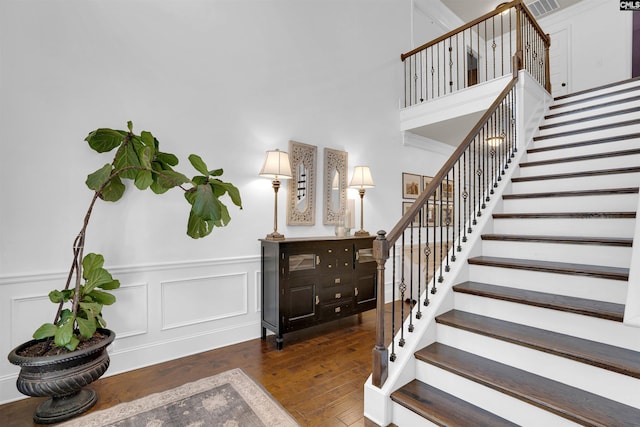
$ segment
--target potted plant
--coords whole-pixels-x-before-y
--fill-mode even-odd
[[[73,244],[73,258],[64,288],[50,292],[49,299],[58,306],[52,323],[45,323],[34,332],[33,339],[15,348],[8,356],[10,362],[21,367],[17,383],[18,391],[29,396],[47,396],[52,397],[39,405],[34,415],[35,422],[48,424],[62,421],[84,412],[93,406],[97,399],[96,393],[83,387],[100,377],[108,368],[109,358],[105,348],[115,339],[115,333],[107,328],[102,313],[103,306],[115,303],[116,299],[111,291],[121,286],[103,266],[104,256],[94,253],[84,254],[86,232],[95,203],[100,199],[112,202],[120,200],[127,188],[122,180],[131,180],[138,189],[161,194],[173,188],[181,189],[190,208],[187,224],[187,234],[194,239],[208,236],[215,227],[226,226],[231,219],[227,207],[220,199],[226,194],[235,205],[242,208],[239,190],[233,184],[220,180],[223,169],[209,170],[205,162],[197,155],[189,155],[189,161],[199,174],[190,179],[173,168],[179,163],[175,155],[159,151],[159,141],[149,132],[145,131],[134,135],[132,122],[128,122],[128,130],[117,130],[102,128],[90,132],[85,139],[93,150],[101,154],[116,150],[113,160],[88,176],[85,184],[94,192],[80,230]]]

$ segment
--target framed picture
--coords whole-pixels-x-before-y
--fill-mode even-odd
[[[454,218],[454,204],[450,203],[443,203],[439,205],[440,209],[440,219],[439,224],[440,226],[451,227],[453,226]]]
[[[428,176],[423,176],[422,179],[422,191],[426,190],[427,186],[432,182],[433,178],[434,177]],[[436,189],[435,198],[438,200],[440,192],[440,188]],[[430,199],[428,200],[433,200],[433,196],[432,196],[428,198]]]
[[[421,210],[415,215],[412,225],[413,227],[417,227],[421,226],[421,220],[423,209],[419,209]],[[403,215],[410,209],[413,204],[413,202],[402,202],[402,213]]]
[[[444,180],[441,185],[440,194],[440,200],[444,202],[453,202],[454,198],[454,182],[451,180]]]
[[[425,216],[425,223],[424,225],[428,227],[437,225],[437,209],[439,209],[439,204],[429,203],[426,206],[425,213],[424,218]]]
[[[422,184],[420,175],[407,173],[402,173],[402,194],[404,199],[417,199],[420,193]]]

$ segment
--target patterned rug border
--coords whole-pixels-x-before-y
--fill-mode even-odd
[[[166,391],[156,393],[128,402],[124,402],[112,407],[82,416],[58,425],[62,427],[98,427],[107,426],[135,415],[139,413],[159,408],[201,392],[226,384],[230,383],[266,426],[289,427],[299,427],[299,425],[280,403],[276,401],[264,387],[239,368],[235,368],[215,375],[188,383]]]

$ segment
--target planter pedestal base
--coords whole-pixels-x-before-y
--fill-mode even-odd
[[[72,395],[61,397],[54,397],[45,401],[38,406],[34,414],[33,418],[36,423],[43,424],[49,424],[58,423],[74,417],[83,413],[90,409],[97,401],[97,393],[90,389],[82,389],[77,393]]]

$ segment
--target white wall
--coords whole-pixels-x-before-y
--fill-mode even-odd
[[[86,250],[104,253],[107,266],[122,283],[118,305],[105,308],[105,318],[118,335],[113,347],[110,374],[259,336],[259,239],[272,231],[273,194],[270,181],[257,176],[267,149],[287,149],[289,139],[318,146],[318,184],[322,183],[323,148],[328,147],[349,152],[349,174],[355,164],[370,164],[376,186],[365,196],[365,228],[372,232],[391,228],[401,212],[401,171],[433,174],[446,157],[442,155],[426,157],[423,150],[403,146],[399,123],[401,76],[400,52],[411,49],[411,3],[407,0],[335,0],[308,2],[293,0],[153,0],[62,0],[0,1],[0,325],[0,355],[24,341],[41,322],[53,320],[54,308],[45,295],[54,287],[62,287],[71,258],[71,246],[92,195],[84,185],[85,176],[111,160],[112,154],[96,155],[82,139],[96,127],[125,128],[127,120],[133,120],[136,131],[149,130],[160,140],[162,149],[180,155],[182,169],[191,174],[187,154],[200,153],[211,168],[225,168],[224,178],[241,188],[244,210],[231,207],[231,224],[196,242],[185,236],[188,207],[178,190],[159,197],[129,188],[121,202],[97,204],[88,232]],[[286,227],[286,184],[280,191],[279,230],[289,237],[333,234],[333,227],[322,225],[322,190],[317,191],[315,227]],[[18,398],[14,384],[17,367],[0,361],[0,402]]]
[[[569,70],[568,89],[569,93],[584,90],[597,86],[630,78],[632,62],[632,12],[619,10],[619,0],[583,0],[573,6],[541,18],[539,22],[544,31],[551,35],[551,49],[554,49],[554,33],[564,30],[568,32],[568,53],[567,63]]]

